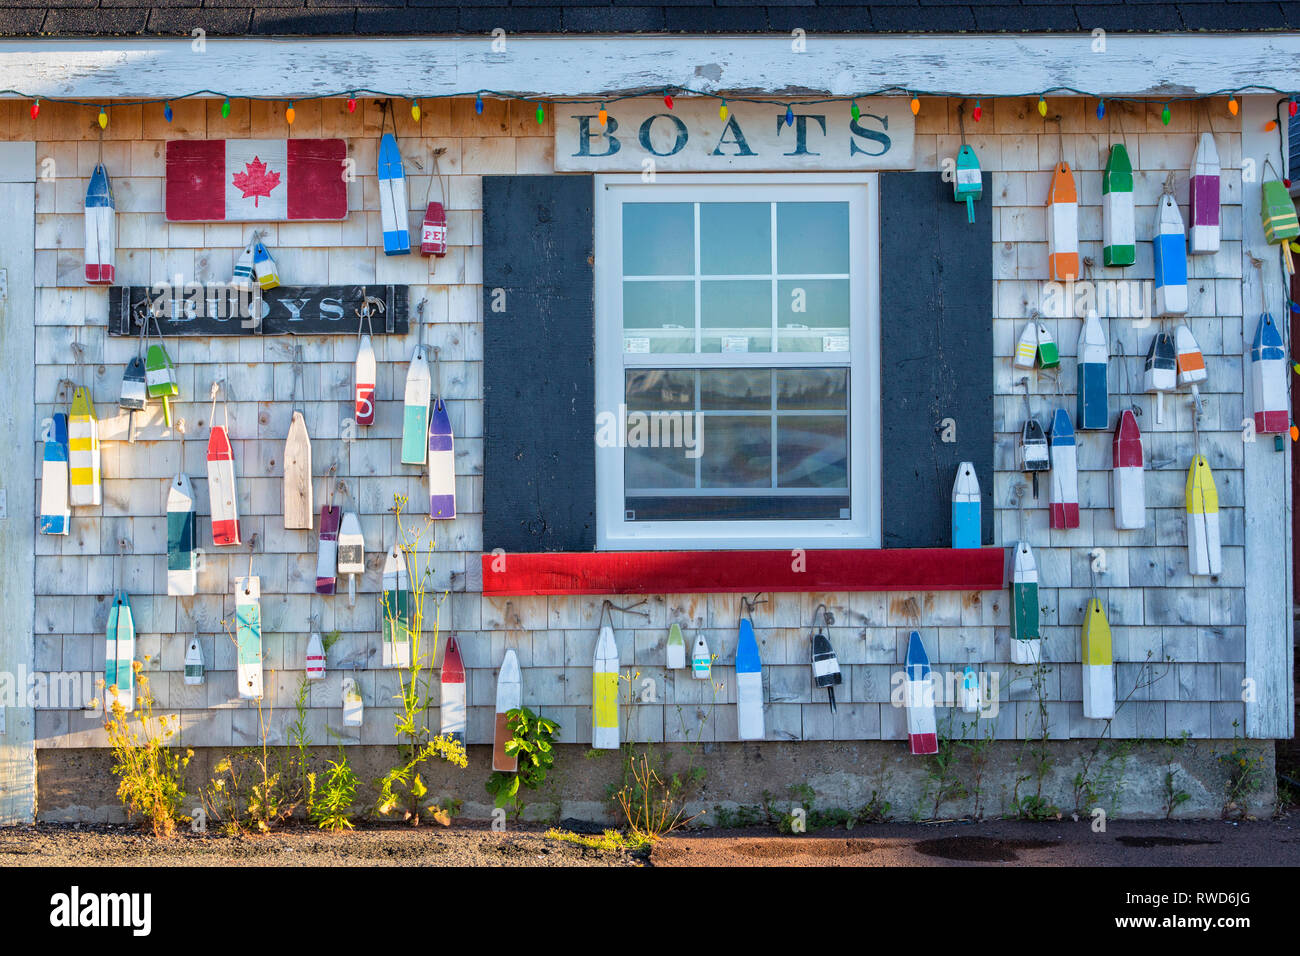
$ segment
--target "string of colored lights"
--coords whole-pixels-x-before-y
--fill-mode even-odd
[[[922,107],[921,97],[950,98],[977,98],[971,117],[978,123],[983,116],[982,100],[1037,98],[1038,113],[1045,117],[1048,110],[1047,96],[1076,96],[1097,100],[1096,118],[1104,119],[1107,103],[1160,104],[1163,124],[1170,124],[1173,104],[1227,96],[1229,112],[1235,116],[1239,110],[1239,96],[1250,94],[1275,94],[1284,98],[1293,117],[1300,108],[1300,91],[1262,84],[1163,98],[1103,95],[1063,85],[1034,92],[990,94],[945,90],[923,90],[894,86],[847,95],[789,99],[739,95],[680,87],[664,87],[662,94],[667,109],[674,109],[674,95],[720,100],[719,113],[724,122],[728,114],[728,102],[785,107],[787,124],[793,124],[793,107],[848,103],[850,115],[856,120],[861,115],[857,100],[881,96],[908,96],[913,114],[918,115]],[[409,101],[412,118],[417,122],[422,113],[420,101],[474,97],[476,112],[482,114],[485,98],[535,103],[538,124],[545,122],[545,103],[557,100],[574,105],[598,105],[604,114],[608,104],[644,98],[648,93],[624,93],[578,98],[547,97],[485,89],[414,96],[373,89],[351,89],[305,96],[239,95],[234,100],[287,103],[286,121],[292,125],[296,102],[347,98],[349,112],[355,112],[358,97]],[[222,98],[222,117],[229,117],[233,97],[220,91],[202,89],[171,97],[90,100],[45,96],[46,102],[97,108],[101,128],[107,128],[109,107],[163,105],[166,121],[172,122],[172,102],[197,98]],[[0,96],[31,100],[30,112],[33,119],[38,117],[42,98],[21,90],[0,90]]]

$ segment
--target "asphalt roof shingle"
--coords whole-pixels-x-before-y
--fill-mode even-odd
[[[182,36],[199,27],[210,36],[269,35],[317,36],[486,34],[498,27],[512,33],[545,34],[656,33],[681,34],[738,33],[787,33],[800,27],[810,33],[999,33],[1088,32],[1099,27],[1109,32],[1195,31],[1228,32],[1300,29],[1300,3],[1265,0],[951,0],[786,0],[765,4],[751,0],[574,0],[558,5],[545,0],[164,0],[0,0],[0,36]]]

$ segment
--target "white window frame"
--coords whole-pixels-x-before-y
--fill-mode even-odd
[[[850,370],[850,520],[662,521],[626,521],[624,509],[624,448],[596,446],[597,546],[599,550],[684,550],[860,548],[880,548],[882,487],[880,428],[879,179],[875,173],[797,173],[793,174],[659,174],[649,184],[637,175],[596,175],[594,233],[596,410],[617,415],[624,398],[625,355],[621,301],[622,267],[621,203],[648,197],[664,202],[739,201],[756,198],[754,188],[760,186],[762,201],[848,201],[850,205],[850,347],[842,364]],[[633,358],[629,364],[662,367],[710,368],[718,354],[653,354]],[[808,367],[809,353],[756,353],[755,367]],[[816,366],[833,366],[824,353],[817,353]]]

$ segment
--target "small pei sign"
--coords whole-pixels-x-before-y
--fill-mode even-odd
[[[855,121],[842,103],[792,104],[793,121],[788,124],[784,104],[729,103],[725,121],[720,115],[720,100],[679,97],[671,110],[660,98],[641,98],[609,104],[606,124],[601,126],[598,107],[587,104],[555,104],[555,167],[557,171],[612,172],[736,172],[806,170],[872,170],[913,168],[915,121],[905,97],[884,97],[858,100],[860,115]]]

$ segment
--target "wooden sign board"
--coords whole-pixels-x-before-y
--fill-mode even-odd
[[[132,320],[132,311],[146,305],[157,315],[162,337],[303,334],[356,334],[358,322],[357,313],[367,295],[384,302],[384,311],[375,315],[373,334],[408,334],[408,287],[387,285],[361,286],[279,286],[270,290],[242,291],[225,282],[204,284],[194,282],[183,285],[157,283],[153,286],[115,286],[109,289],[109,312],[108,331],[111,336],[139,336],[139,327]]]
[[[557,171],[642,172],[645,160],[653,160],[657,171],[747,171],[912,169],[915,165],[914,146],[915,120],[905,96],[858,99],[860,115],[855,121],[843,104],[790,104],[790,122],[784,104],[728,103],[724,120],[719,99],[678,96],[671,110],[658,96],[608,103],[606,124],[601,126],[598,107],[588,104],[555,104],[555,167]]]
[[[166,143],[166,175],[165,198],[166,218],[168,222],[341,220],[347,217],[347,183],[350,172],[344,139],[293,139],[281,140],[171,140]]]

